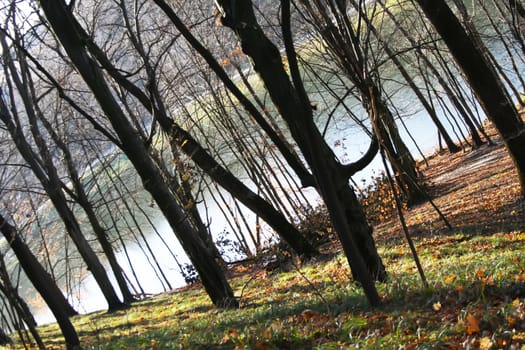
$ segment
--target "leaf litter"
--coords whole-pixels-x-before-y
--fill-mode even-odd
[[[230,279],[242,306],[239,310],[218,310],[213,308],[197,284],[136,303],[131,309],[114,314],[100,312],[73,318],[85,349],[426,349],[522,349],[525,344],[525,225],[524,204],[519,195],[519,188],[512,164],[500,142],[495,146],[484,146],[477,150],[453,155],[438,153],[429,159],[430,166],[422,169],[432,197],[454,226],[454,230],[448,230],[428,203],[404,209],[408,225],[413,236],[429,282],[429,288],[422,287],[407,246],[403,241],[397,219],[385,209],[376,210],[382,220],[375,220],[375,237],[389,274],[389,282],[377,285],[385,305],[380,308],[369,308],[360,288],[353,280],[339,245],[334,239],[323,244],[322,250],[328,258],[295,265],[285,271],[265,271],[261,264],[241,264],[229,271]],[[40,326],[40,331],[50,349],[61,349],[63,345],[57,325]],[[331,227],[325,227],[323,232],[332,233]]]

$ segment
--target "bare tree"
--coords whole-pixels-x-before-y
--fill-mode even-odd
[[[88,242],[75,215],[69,206],[65,195],[62,189],[62,184],[52,156],[40,131],[37,121],[38,108],[34,105],[31,96],[31,87],[24,72],[18,71],[10,54],[10,50],[5,39],[5,32],[1,32],[1,41],[3,50],[4,72],[8,86],[7,97],[10,102],[10,108],[4,94],[0,98],[0,118],[11,136],[20,153],[41,183],[63,222],[67,231],[97,282],[107,301],[110,310],[120,309],[125,306],[119,299],[106,273],[105,269],[94,251]],[[30,137],[25,134],[18,108],[22,107],[29,122],[29,128],[37,150],[35,151],[29,142]],[[21,106],[16,105],[17,94],[21,101]]]
[[[509,98],[499,77],[485,55],[480,48],[476,46],[474,39],[468,35],[458,19],[444,0],[429,1],[425,0],[416,0],[443,39],[449,48],[456,61],[465,74],[469,83],[476,95],[487,116],[491,120],[502,137],[517,170],[523,196],[525,197],[525,125],[515,106]]]
[[[144,187],[152,196],[177,235],[183,247],[199,274],[203,284],[214,304],[221,307],[233,307],[238,305],[231,288],[227,282],[223,272],[210,254],[205,245],[193,228],[164,179],[158,167],[151,157],[146,146],[115,99],[100,69],[87,52],[84,40],[80,37],[76,23],[70,10],[64,1],[49,1],[45,0],[40,3],[48,21],[72,62],[98,102],[100,106],[110,121],[113,128],[121,140],[120,147],[127,156],[137,171],[142,180]]]
[[[371,235],[371,229],[366,222],[363,211],[353,191],[348,185],[348,177],[343,166],[337,162],[333,153],[324,140],[313,122],[312,109],[296,71],[295,54],[287,48],[288,59],[292,70],[293,84],[284,68],[279,51],[264,33],[256,20],[251,2],[233,3],[219,1],[222,8],[222,23],[231,28],[239,37],[243,50],[253,61],[255,69],[264,82],[272,100],[286,122],[295,141],[312,170],[318,189],[322,195],[331,214],[333,222],[341,240],[356,279],[362,283],[370,302],[376,305],[380,303],[373,280],[386,278],[384,268],[375,248]],[[207,54],[203,48],[187,30],[170,7],[164,1],[155,0],[186,38],[203,56]],[[207,61],[220,78],[250,112],[253,107],[243,96],[238,95],[238,90],[220,70],[213,68],[213,62]],[[282,18],[287,21],[290,15],[285,13]],[[288,8],[286,2],[282,8]]]
[[[69,319],[72,313],[69,304],[65,303],[63,295],[50,278],[48,274],[42,267],[34,256],[20,238],[16,228],[13,226],[0,214],[0,229],[5,238],[9,241],[12,248],[16,255],[19,262],[34,286],[44,299],[57,321],[64,337],[66,342],[67,349],[73,349],[80,346],[80,342],[78,336],[74,327]],[[45,348],[42,343],[41,348]]]

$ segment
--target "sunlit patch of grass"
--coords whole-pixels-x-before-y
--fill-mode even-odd
[[[196,289],[165,295],[135,303],[131,309],[110,314],[100,312],[72,318],[86,349],[280,349],[284,348],[301,349],[313,348],[332,349],[346,348],[385,349],[397,348],[402,345],[414,348],[442,348],[467,346],[476,347],[482,343],[500,347],[525,344],[525,233],[515,232],[481,236],[463,234],[415,239],[415,243],[428,280],[428,287],[424,287],[418,275],[408,247],[400,241],[385,244],[379,249],[389,272],[389,282],[376,284],[385,304],[382,308],[370,308],[359,285],[352,280],[346,259],[341,253],[328,260],[294,267],[285,273],[258,271],[251,275],[241,276],[231,281],[238,296],[243,292],[240,309],[220,310],[214,309],[203,291]],[[61,339],[57,325],[40,326],[40,332],[51,348],[61,348]]]

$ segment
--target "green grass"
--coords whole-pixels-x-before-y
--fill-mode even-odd
[[[337,349],[345,348],[382,349],[412,348],[425,349],[476,347],[487,348],[507,348],[513,343],[518,350],[525,342],[525,232],[473,236],[464,234],[418,239],[416,243],[429,284],[428,288],[423,287],[407,246],[399,241],[381,245],[380,251],[389,272],[389,282],[377,285],[384,302],[383,308],[370,308],[359,286],[352,281],[346,260],[340,253],[328,260],[294,268],[289,271],[269,274],[262,270],[248,272],[231,280],[233,287],[240,298],[241,308],[234,310],[219,310],[213,307],[204,293],[198,288],[137,302],[131,309],[110,314],[100,312],[73,318],[85,349]],[[52,349],[62,347],[61,338],[56,324],[40,327],[41,334]]]

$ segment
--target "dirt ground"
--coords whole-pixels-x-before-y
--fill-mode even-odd
[[[516,171],[501,139],[492,133],[493,145],[486,145],[474,150],[468,150],[452,154],[445,152],[440,152],[428,158],[428,166],[424,161],[419,165],[432,200],[452,226],[452,230],[448,229],[444,221],[430,203],[426,203],[409,208],[405,213],[406,220],[412,235],[430,235],[438,233],[447,233],[462,232],[476,234],[490,234],[498,232],[521,231],[525,229],[525,202],[520,196],[520,190]],[[402,235],[398,218],[375,226],[375,235],[378,240],[393,238]]]

